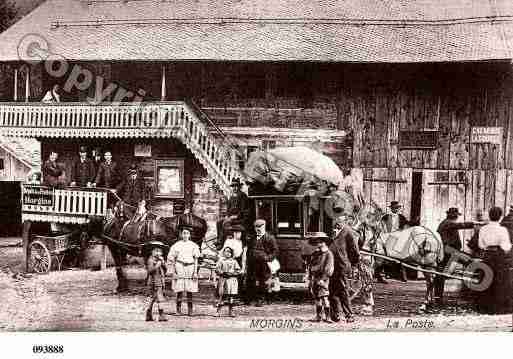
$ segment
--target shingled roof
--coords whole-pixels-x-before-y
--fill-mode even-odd
[[[6,137],[0,135],[0,146],[16,158],[22,163],[26,166],[31,169],[36,169],[40,168],[41,161],[40,160],[41,153],[40,152],[40,146],[39,142],[34,139]]]
[[[315,1],[293,0],[130,0],[48,0],[0,36],[0,61],[18,61],[17,45],[26,34],[35,33],[49,41],[51,51],[71,60],[131,61],[136,60],[160,61],[173,60],[295,61],[378,62],[438,62],[508,60],[512,58],[513,40],[513,0],[325,0]]]

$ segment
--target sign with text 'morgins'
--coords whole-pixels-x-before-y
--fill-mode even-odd
[[[498,144],[498,145],[502,144],[503,134],[503,127],[471,127],[471,134],[470,143],[485,143]]]
[[[42,207],[48,209],[52,209],[54,204],[53,189],[49,188],[42,187],[36,186],[29,186],[25,185],[23,188],[22,198],[22,202],[24,206],[35,206]]]

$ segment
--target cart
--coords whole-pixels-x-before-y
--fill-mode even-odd
[[[57,271],[62,269],[62,264],[66,256],[75,253],[79,250],[80,246],[74,239],[78,233],[67,233],[62,235],[52,236],[35,235],[29,246],[28,255],[28,268],[30,272],[43,273],[48,273],[52,268],[52,266],[55,262]]]

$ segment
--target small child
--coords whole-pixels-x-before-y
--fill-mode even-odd
[[[159,317],[158,321],[167,321],[163,313],[163,309],[159,306],[164,300],[165,274],[167,269],[163,255],[163,251],[159,244],[155,244],[155,246],[152,250],[151,255],[148,259],[147,264],[147,269],[148,277],[147,281],[151,294],[151,298],[149,306],[146,311],[146,321],[153,321],[153,315],[152,317],[154,303],[157,303]]]
[[[238,294],[238,281],[237,277],[241,272],[241,268],[237,261],[233,257],[233,249],[230,247],[225,247],[223,251],[223,255],[219,260],[216,266],[216,272],[219,276],[218,281],[218,291],[219,301],[217,305],[217,313],[219,317],[222,306],[228,301],[229,315],[231,317],[235,317],[233,310],[233,304],[234,296]]]
[[[334,258],[326,243],[328,238],[324,233],[319,232],[316,237],[312,239],[310,243],[316,246],[316,250],[312,254],[309,269],[309,275],[310,291],[315,300],[316,312],[315,322],[320,322],[322,319],[323,306],[324,308],[325,317],[324,322],[331,323],[330,315],[329,294],[329,280],[334,270]]]

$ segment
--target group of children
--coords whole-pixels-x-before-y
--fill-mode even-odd
[[[198,293],[198,260],[200,256],[200,249],[197,244],[190,240],[192,228],[182,224],[180,228],[180,239],[170,248],[167,262],[163,257],[166,246],[160,242],[148,242],[152,249],[151,254],[147,261],[148,286],[150,290],[150,302],[146,312],[146,321],[153,321],[153,309],[156,302],[159,314],[158,321],[167,321],[161,305],[164,300],[165,277],[166,273],[172,278],[172,289],[176,294],[176,311],[177,315],[182,315],[182,301],[185,295],[187,302],[187,315],[192,316],[193,312],[193,293]],[[229,316],[234,317],[233,309],[235,297],[238,293],[238,278],[243,271],[241,264],[234,257],[234,250],[239,250],[225,245],[216,266],[216,273],[218,277],[217,295],[218,299],[216,304],[218,316],[223,306],[227,305],[229,309]],[[234,239],[230,236],[225,243],[230,244],[229,239]]]

